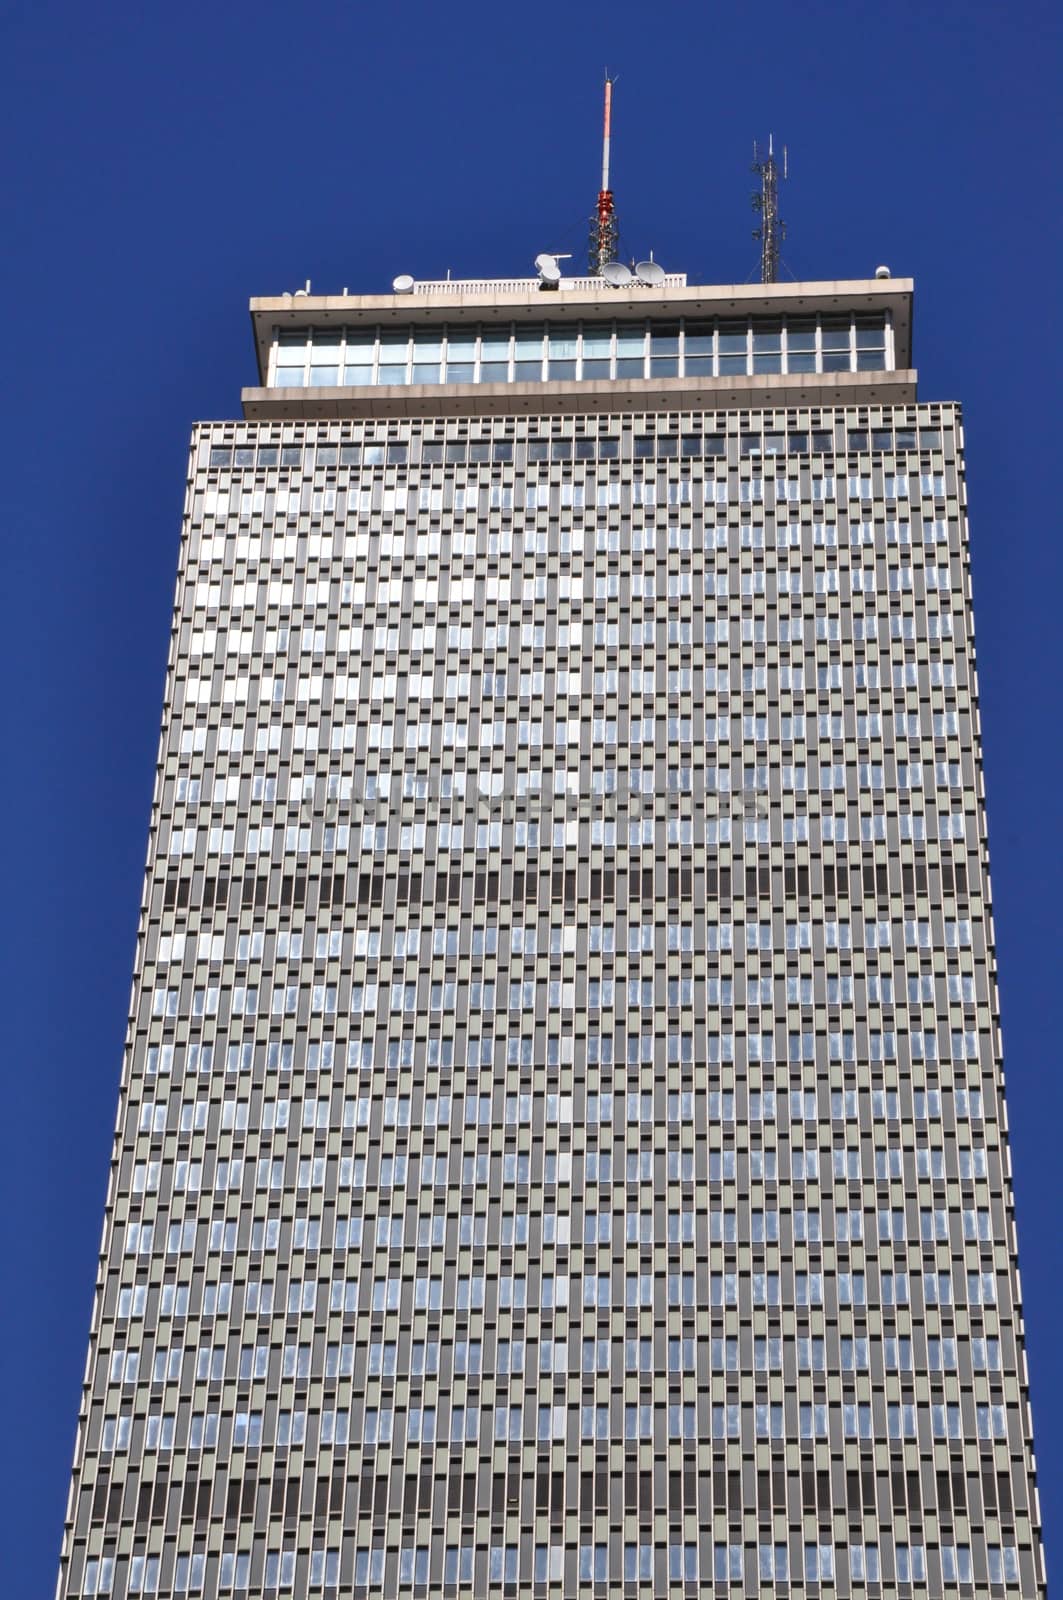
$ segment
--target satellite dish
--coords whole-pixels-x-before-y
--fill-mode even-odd
[[[611,261],[602,265],[600,276],[610,287],[617,288],[627,286],[633,281],[630,269],[622,263],[617,261]]]
[[[396,294],[408,294],[413,291],[415,284],[414,278],[408,274],[401,274],[394,279],[392,285],[393,292]]]
[[[637,263],[635,269],[635,275],[644,285],[658,285],[664,282],[665,276],[664,269],[657,263],[651,259]]]
[[[561,272],[556,257],[548,253],[540,253],[535,259],[535,266],[543,282],[549,284],[556,284],[560,282]]]

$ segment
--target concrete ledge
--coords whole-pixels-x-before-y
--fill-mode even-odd
[[[912,404],[917,400],[917,372],[907,371],[733,377],[692,382],[686,378],[563,382],[274,389],[250,387],[241,390],[243,416],[248,419],[332,419],[389,416],[406,417],[621,413],[695,410],[699,411]]]

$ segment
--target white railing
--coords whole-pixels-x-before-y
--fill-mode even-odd
[[[416,280],[410,293],[413,298],[420,294],[493,295],[528,292],[540,288],[539,278],[520,278],[516,279],[466,280],[456,279],[434,280]],[[556,291],[548,290],[543,293],[572,291],[614,294],[618,292],[599,277],[562,277]],[[666,275],[654,288],[684,288],[688,285],[686,273]],[[634,280],[624,288],[647,287]]]

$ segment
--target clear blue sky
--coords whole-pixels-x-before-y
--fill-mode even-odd
[[[624,246],[704,282],[744,281],[757,270],[749,202],[751,141],[772,131],[791,147],[786,263],[796,278],[867,276],[880,261],[916,278],[916,353],[923,397],[965,404],[979,657],[1010,1117],[1037,1444],[1050,1568],[1063,1506],[1060,1201],[1059,922],[1059,516],[1059,6],[1048,3],[777,3],[725,7],[679,3],[391,5],[186,0],[179,6],[8,1],[0,25],[5,374],[4,413],[5,806],[3,1256],[10,1268],[3,1317],[3,1592],[19,1600],[52,1594],[92,1300],[152,787],[189,429],[194,419],[232,417],[254,369],[246,300],[312,281],[317,289],[383,290],[394,275],[525,273],[539,249],[581,249],[598,182],[599,85],[606,63],[617,75],[613,170]]]

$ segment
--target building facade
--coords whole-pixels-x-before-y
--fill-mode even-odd
[[[194,429],[142,913],[101,1262],[58,1593],[60,1597],[514,1595],[1040,1596],[1044,1591],[1003,1097],[959,408],[916,400],[908,280],[697,288],[678,278],[614,291],[598,280],[423,284],[393,296],[288,297],[251,303],[262,384],[243,393],[244,419]]]

